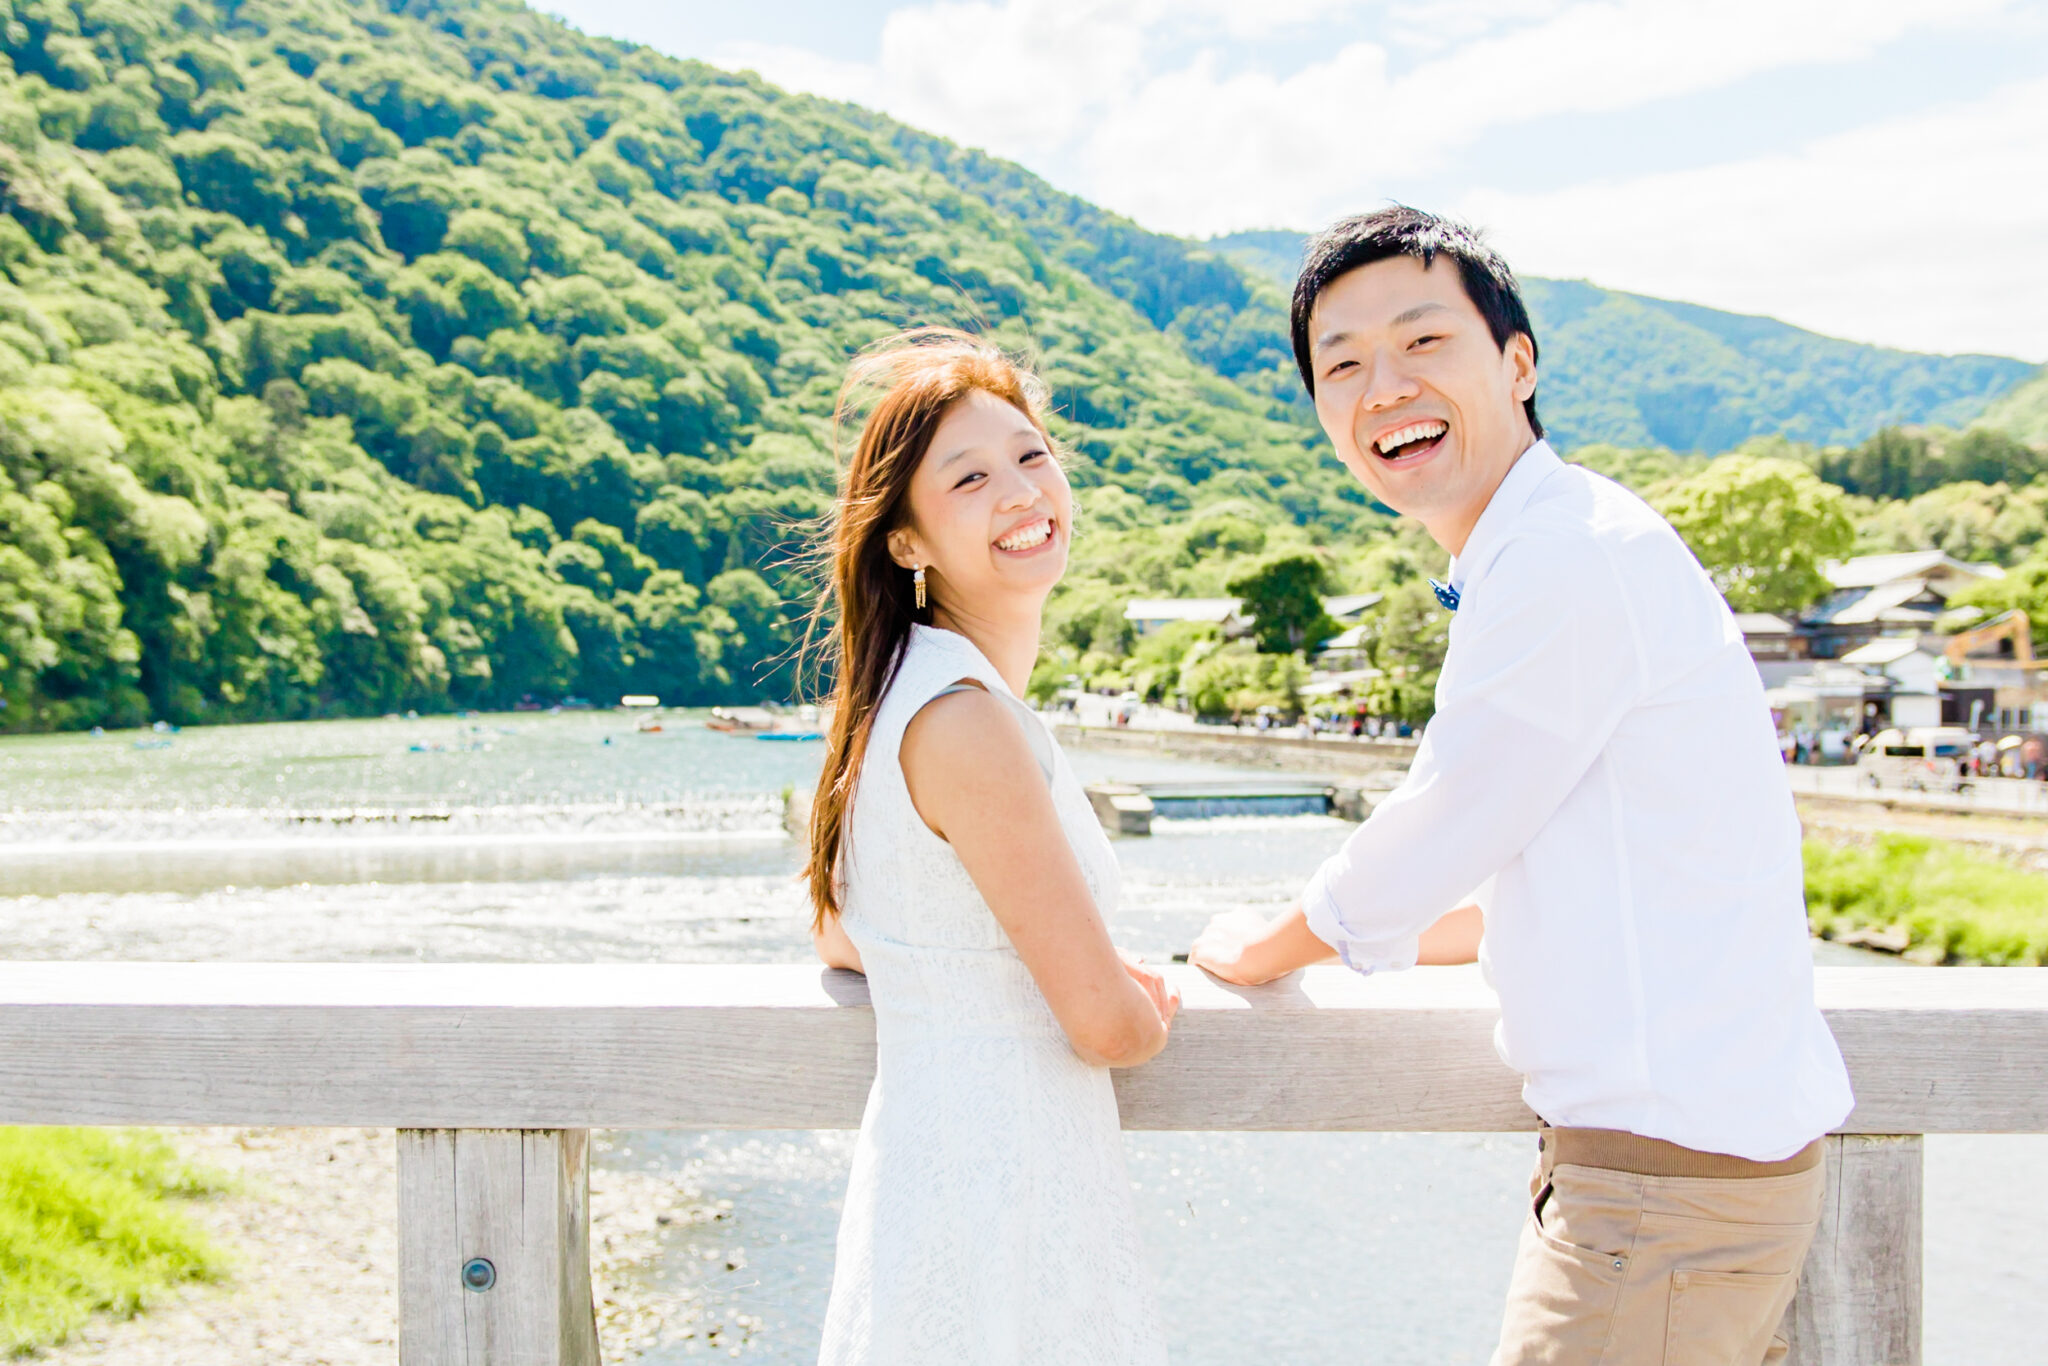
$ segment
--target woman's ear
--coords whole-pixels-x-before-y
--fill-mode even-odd
[[[902,568],[909,570],[930,562],[914,544],[914,539],[908,528],[898,528],[887,533],[887,546],[891,559]]]

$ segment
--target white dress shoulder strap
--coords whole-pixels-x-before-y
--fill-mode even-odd
[[[1056,747],[1039,714],[1018,699],[996,669],[974,643],[960,633],[919,624],[914,626],[869,745],[871,755],[878,743],[894,754],[911,719],[930,701],[965,687],[978,686],[1006,702],[1017,716],[1042,773],[1050,783],[1056,769]]]

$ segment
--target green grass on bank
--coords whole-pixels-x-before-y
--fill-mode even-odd
[[[97,1312],[129,1317],[146,1307],[154,1295],[175,1282],[213,1279],[224,1269],[221,1254],[176,1206],[176,1201],[220,1189],[220,1179],[184,1165],[168,1142],[155,1135],[85,1128],[0,1128],[0,1357],[22,1354],[37,1346],[59,1342]]]
[[[1855,930],[1907,931],[1910,953],[1937,961],[2011,965],[2048,964],[2048,875],[2029,872],[1956,843],[1895,833],[1880,833],[1868,844],[1837,845],[1810,838],[1805,843],[1806,891],[1810,919],[1816,932],[1833,939]]]

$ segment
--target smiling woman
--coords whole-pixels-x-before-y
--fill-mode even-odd
[[[1065,570],[1073,501],[1043,419],[1038,383],[992,347],[955,332],[894,340],[856,365],[850,392],[874,378],[887,385],[867,415],[834,511],[832,585],[839,616],[831,637],[839,668],[832,742],[814,804],[810,876],[819,956],[867,975],[876,1019],[877,1068],[853,1159],[819,1361],[831,1366],[1017,1366],[1044,1359],[1087,1366],[1158,1366],[1165,1343],[1141,1249],[1109,1068],[1142,1065],[1164,1047],[1180,999],[1159,974],[1115,948],[1106,927],[1119,891],[1118,864],[1077,778],[1038,717],[1020,700],[1039,650],[1044,603]]]
[[[921,329],[875,344],[852,366],[836,413],[838,424],[861,423],[824,546],[830,581],[811,618],[811,640],[825,635],[825,653],[836,674],[831,739],[813,807],[809,883],[821,931],[838,912],[837,874],[847,810],[880,700],[894,676],[913,627],[954,609],[973,619],[999,612],[1023,588],[1034,625],[1046,595],[1063,572],[1072,501],[1041,414],[1046,395],[1042,382],[987,343],[949,329]]]

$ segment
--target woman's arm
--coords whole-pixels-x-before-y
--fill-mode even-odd
[[[934,832],[947,839],[1040,988],[1077,1054],[1093,1065],[1132,1067],[1162,1050],[1179,997],[1146,970],[1127,965],[1113,945],[1055,811],[1048,787],[1018,719],[1003,700],[975,688],[950,694],[928,703],[909,724],[900,750],[901,765],[917,813]]]
[[[859,954],[836,914],[826,917],[822,926],[813,931],[814,946],[819,958],[829,967],[864,972]]]

